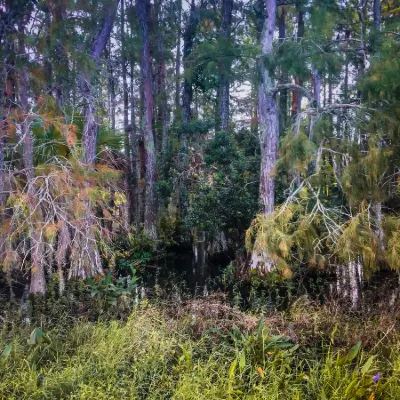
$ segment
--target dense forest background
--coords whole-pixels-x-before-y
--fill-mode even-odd
[[[61,294],[67,279],[104,276],[107,271],[128,272],[150,254],[194,244],[197,263],[204,263],[205,252],[209,255],[230,251],[248,269],[289,279],[297,268],[325,269],[346,265],[346,274],[368,277],[376,269],[398,269],[400,262],[399,172],[400,158],[400,37],[399,26],[400,4],[394,0],[208,0],[102,0],[4,0],[0,2],[0,263],[13,297],[13,281],[29,282],[30,294],[45,294],[50,280],[56,279]]]
[[[191,400],[379,400],[400,398],[400,0],[0,0],[0,400],[86,399]]]

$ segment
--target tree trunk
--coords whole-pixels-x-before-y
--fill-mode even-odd
[[[116,131],[116,98],[115,85],[114,68],[112,58],[110,40],[109,42],[107,54],[108,68],[108,75],[109,97],[109,111],[111,119],[111,128],[113,133],[117,132]]]
[[[183,63],[185,70],[189,68],[188,59],[191,53],[192,53],[194,37],[197,25],[196,12],[195,0],[191,0],[189,19],[183,37],[184,41],[183,54]],[[182,103],[183,123],[189,123],[192,117],[191,104],[193,100],[193,90],[192,83],[185,77],[182,99]]]
[[[156,227],[156,195],[155,191],[156,173],[156,159],[155,144],[153,132],[153,122],[154,102],[152,88],[151,61],[150,56],[150,33],[148,19],[147,0],[137,0],[137,12],[140,28],[142,50],[141,51],[141,73],[144,97],[144,114],[143,119],[145,162],[145,180],[146,187],[145,191],[144,230],[151,237],[156,238],[157,234]]]
[[[96,114],[96,110],[94,98],[94,94],[92,90],[92,81],[91,76],[81,71],[81,85],[82,93],[86,103],[84,114],[84,124],[82,141],[84,153],[84,162],[90,165],[94,163],[96,156],[96,150],[98,130],[98,118]],[[97,65],[109,39],[116,15],[119,0],[112,0],[104,11],[103,23],[94,38],[89,50],[89,56],[94,62]]]
[[[88,276],[92,276],[103,273],[103,269],[95,235],[95,216],[89,200],[87,200],[87,209],[83,221],[82,233],[80,235],[79,241],[75,241],[77,248],[73,249],[74,256],[73,259],[74,267],[70,269],[70,275],[84,279]],[[91,169],[96,157],[96,153],[98,130],[99,126],[96,112],[95,95],[92,90],[92,76],[81,71],[81,88],[84,99],[86,103],[84,113],[84,124],[82,142],[84,154],[83,160]],[[97,66],[109,39],[116,15],[118,6],[119,0],[113,0],[104,10],[104,15],[102,23],[95,35],[89,50],[89,56]]]
[[[138,212],[138,184],[139,180],[137,163],[138,157],[138,147],[137,132],[135,112],[134,80],[134,62],[133,57],[130,62],[131,66],[130,93],[130,135],[131,155],[132,185],[131,189],[133,202],[132,207],[133,218],[132,222],[133,222],[137,228],[139,223]]]
[[[157,0],[156,3],[156,12],[158,23],[157,35],[156,36],[157,42],[158,74],[157,72],[158,84],[158,113],[157,118],[160,131],[161,153],[164,154],[167,146],[167,139],[169,120],[168,104],[167,100],[166,83],[166,71],[165,62],[164,47],[161,29],[162,23],[161,0]]]
[[[176,49],[175,72],[175,120],[180,120],[180,115],[181,105],[180,101],[181,91],[181,32],[182,6],[182,0],[178,0],[178,19],[177,36]]]
[[[220,85],[219,83],[217,103],[218,107],[216,130],[226,131],[228,129],[229,115],[229,102],[230,98],[229,96],[230,80],[231,58],[229,54],[225,55],[220,55],[219,67]],[[229,53],[231,50],[231,28],[232,20],[233,0],[222,0],[222,20],[219,37],[221,46],[220,49],[226,49]]]
[[[296,118],[296,125],[298,128],[300,121],[298,118],[300,118],[302,98],[302,93],[299,91],[295,91],[293,94],[292,113],[292,117]],[[302,10],[300,9],[301,5],[298,5],[298,16],[297,37],[297,41],[300,42],[304,36],[304,15]],[[299,77],[295,77],[295,84],[302,86],[304,81]],[[296,128],[296,133],[298,133],[300,129]]]
[[[383,253],[385,249],[384,240],[383,222],[382,207],[382,203],[378,201],[379,202],[372,202],[372,208],[374,216],[375,223],[374,224],[374,229],[378,238],[379,246],[380,251]],[[374,29],[379,33],[381,29],[380,25],[381,23],[381,9],[380,0],[374,0],[374,8],[373,13],[374,25]],[[377,145],[381,148],[381,142]]]
[[[127,194],[127,204],[128,212],[127,225],[133,223],[134,219],[134,206],[135,200],[134,195],[132,173],[133,173],[132,166],[133,166],[132,157],[133,147],[130,138],[133,130],[129,124],[129,92],[127,78],[128,73],[127,70],[127,65],[126,48],[127,44],[125,32],[125,0],[121,0],[120,21],[121,47],[121,54],[123,98],[123,117],[124,145],[125,155],[127,160],[124,174],[124,178]]]
[[[279,133],[278,128],[277,106],[274,91],[274,81],[268,69],[263,64],[261,67],[261,81],[259,85],[258,102],[259,128],[259,133],[261,152],[260,192],[260,196],[264,212],[268,214],[272,213],[274,209],[274,192],[275,182],[272,175],[277,157],[278,143],[278,137]],[[276,0],[266,0],[266,15],[260,41],[263,57],[269,56],[272,52],[272,47],[275,27],[276,7]]]
[[[23,161],[27,183],[27,192],[29,199],[28,205],[30,214],[30,218],[35,220],[35,224],[31,223],[31,234],[30,238],[31,256],[31,271],[30,294],[45,294],[46,290],[45,274],[43,265],[44,257],[43,250],[44,240],[40,227],[42,222],[41,207],[37,202],[37,194],[35,189],[34,176],[33,153],[33,139],[30,125],[28,95],[29,87],[28,74],[25,63],[19,74],[19,90],[20,104],[22,112],[22,118],[21,131],[23,142]],[[19,55],[27,64],[25,45],[24,41],[25,37],[24,27],[26,21],[21,21],[18,27],[19,39]]]
[[[130,149],[128,132],[129,118],[129,99],[128,95],[127,72],[127,63],[125,47],[126,47],[125,28],[125,15],[124,6],[125,0],[121,0],[121,18],[120,22],[121,44],[121,59],[122,71],[123,93],[123,127],[125,142],[124,140],[125,148],[125,154],[128,160],[130,159]]]
[[[318,110],[321,104],[321,78],[319,73],[317,69],[313,68],[312,67],[313,85],[313,92],[314,100],[315,104],[310,105],[313,109],[310,118],[309,140],[312,140],[315,123],[317,119],[318,114]]]
[[[277,4],[275,0],[266,0],[266,8],[264,13],[265,17],[260,38],[261,52],[260,74],[261,78],[258,89],[258,107],[259,129],[259,138],[261,154],[260,187],[260,199],[262,206],[262,210],[266,217],[274,211],[275,195],[274,197],[275,181],[272,175],[276,163],[277,155],[279,134],[278,119],[278,110],[274,90],[274,81],[270,73],[269,69],[265,66],[263,58],[271,55],[274,36]],[[251,268],[269,271],[274,267],[274,262],[266,251],[262,251],[261,254],[253,251],[251,258]]]
[[[53,74],[52,69],[52,65],[49,50],[47,54],[44,58],[44,73],[46,85],[46,94],[52,95],[52,76]],[[44,10],[45,15],[44,20],[46,32],[46,45],[50,51],[51,45],[51,16],[49,8],[45,5]]]
[[[374,27],[377,32],[381,31],[380,30],[381,18],[381,0],[373,0],[373,11]]]
[[[282,134],[286,130],[288,122],[288,92],[285,90],[280,93],[279,98],[279,125]],[[287,14],[286,7],[282,7],[282,10],[279,19],[279,40],[282,45],[286,39],[286,16]],[[281,72],[281,80],[286,83],[288,80],[288,74],[286,69],[283,65]]]

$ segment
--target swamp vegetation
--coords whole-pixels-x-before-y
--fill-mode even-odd
[[[393,0],[0,0],[0,399],[344,399],[400,399],[400,2]]]

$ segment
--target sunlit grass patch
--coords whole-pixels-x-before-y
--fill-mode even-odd
[[[263,320],[250,331],[224,325],[218,329],[210,328],[194,335],[195,322],[183,314],[173,318],[164,308],[148,306],[135,310],[126,321],[96,322],[77,322],[73,325],[43,329],[44,336],[40,334],[32,338],[33,327],[18,329],[11,335],[3,330],[0,340],[1,361],[0,378],[0,399],[194,399],[392,399],[400,398],[400,340],[389,348],[384,346],[384,341],[368,351],[360,341],[341,349],[322,341],[304,344],[284,334],[277,334],[275,327]],[[339,329],[332,333],[332,340],[341,333]],[[213,325],[207,321],[207,328]]]

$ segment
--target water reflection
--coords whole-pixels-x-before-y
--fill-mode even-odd
[[[304,268],[299,270],[290,281],[277,282],[270,284],[260,282],[256,285],[244,280],[233,279],[227,283],[223,276],[223,272],[230,262],[229,257],[212,262],[196,262],[196,258],[191,254],[186,254],[181,257],[174,257],[169,261],[164,263],[156,272],[144,271],[142,283],[150,296],[154,295],[154,286],[161,288],[163,295],[179,303],[188,298],[208,296],[216,292],[224,292],[231,301],[232,305],[259,310],[284,310],[299,297],[306,295],[311,299],[323,303],[334,301],[346,308],[367,310],[379,307],[393,308],[400,303],[400,277],[398,273],[391,271],[385,271],[377,272],[367,280],[363,273],[362,264],[355,262],[341,265],[331,269],[331,273],[321,273]]]

